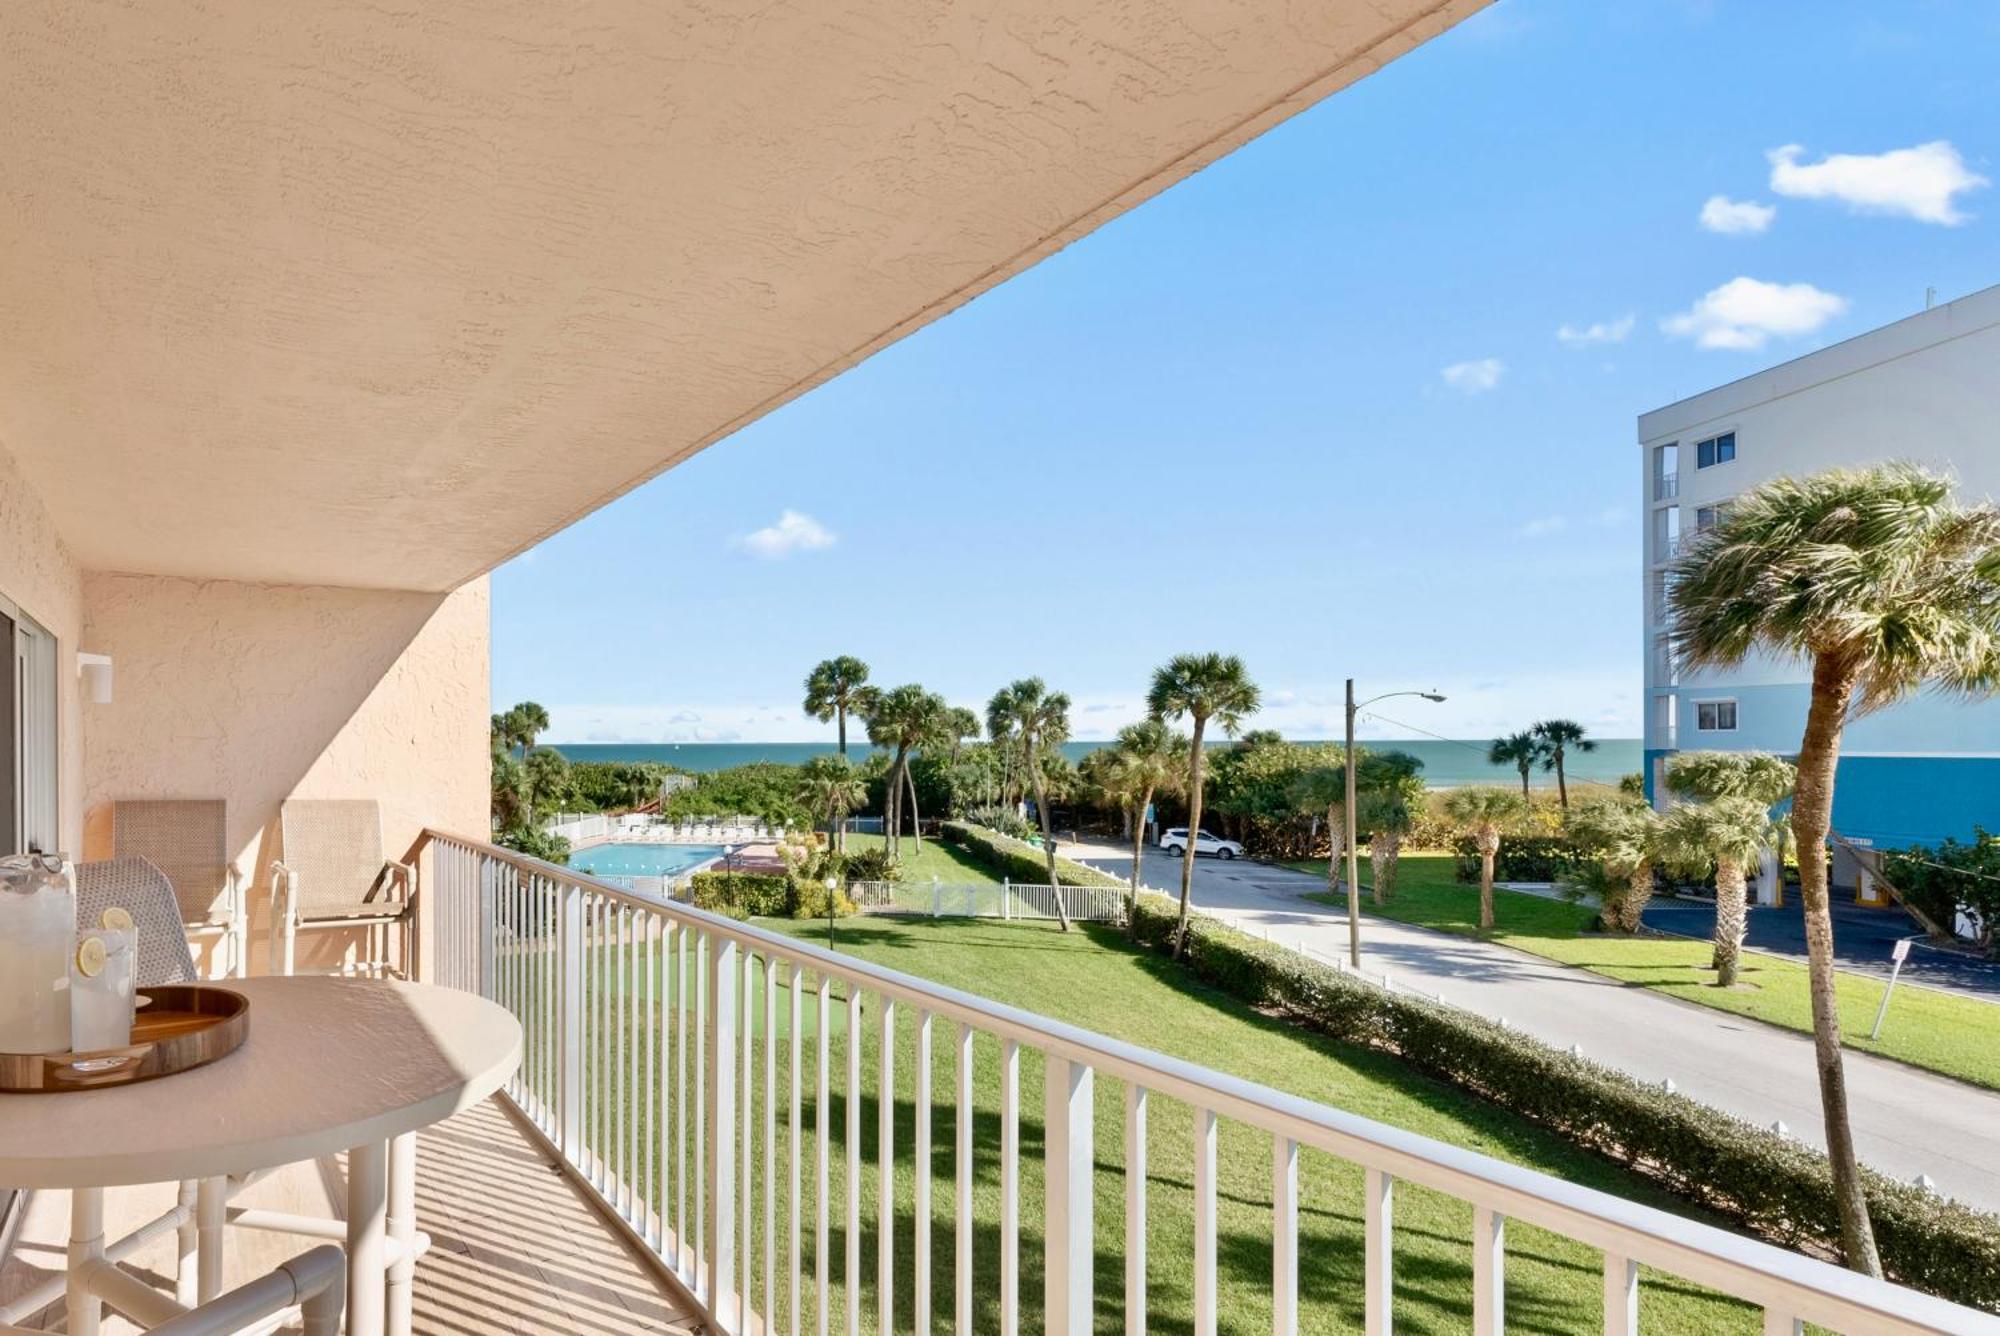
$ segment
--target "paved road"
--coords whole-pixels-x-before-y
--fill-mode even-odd
[[[1901,910],[1869,908],[1848,900],[1836,900],[1834,905],[1836,953],[1843,969],[1888,977],[1894,942],[1920,934],[1918,927]],[[2000,1000],[2000,963],[1937,948],[1917,939],[1900,979]],[[1801,905],[1795,889],[1784,907],[1753,906],[1749,914],[1747,943],[1754,948],[1804,960],[1807,954]],[[1701,938],[1713,937],[1714,909],[1712,901],[1656,899],[1648,905],[1644,920],[1649,927]]]
[[[1561,1047],[1580,1044],[1586,1055],[1652,1082],[1671,1077],[1682,1092],[1764,1126],[1781,1119],[1794,1134],[1824,1146],[1811,1038],[1664,996],[1508,948],[1380,919],[1363,918],[1364,969],[1391,974],[1397,987],[1409,987],[1497,1017]],[[1845,1064],[1860,1156],[1879,1170],[1907,1181],[1924,1172],[1946,1193],[1987,1210],[2000,1211],[2000,1095],[1851,1050]],[[1344,959],[1349,948],[1345,917],[1299,897],[1325,884],[1314,877],[1259,863],[1199,861],[1194,894],[1197,905],[1252,932]],[[1180,863],[1149,851],[1143,872],[1148,885],[1179,888]],[[1084,860],[1122,874],[1130,858],[1107,849],[1082,851]]]

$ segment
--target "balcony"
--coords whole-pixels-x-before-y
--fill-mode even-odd
[[[1666,501],[1678,498],[1678,473],[1668,473],[1654,478],[1653,500],[1658,501]]]
[[[1268,1142],[1272,1166],[1262,1246],[1270,1267],[1258,1288],[1279,1332],[1298,1330],[1302,1307],[1353,1302],[1371,1330],[1386,1331],[1399,1274],[1394,1204],[1400,1191],[1437,1192],[1466,1203],[1476,1222],[1465,1300],[1477,1332],[1502,1330],[1510,1224],[1548,1231],[1601,1251],[1605,1331],[1635,1331],[1643,1285],[1694,1283],[1760,1307],[1766,1333],[1805,1322],[1870,1333],[1971,1330],[1991,1319],[1755,1241],[1411,1134],[738,922],[655,901],[479,843],[428,832],[423,883],[436,900],[438,980],[500,1001],[524,1026],[527,1054],[505,1097],[608,1220],[680,1285],[716,1331],[861,1330],[887,1305],[922,1329],[1008,1330],[1039,1315],[1049,1332],[1085,1332],[1108,1311],[1143,1312],[1151,1283],[1145,1236],[1161,1231],[1141,1131],[1170,1104],[1192,1111],[1194,1171],[1189,1275],[1197,1331],[1216,1331],[1244,1239],[1218,1227],[1217,1130],[1244,1129]],[[1331,1296],[1302,1280],[1298,1264],[1301,1221],[1347,1207],[1302,1190],[1301,1155],[1332,1157],[1364,1171],[1365,1257],[1357,1293]],[[1122,1102],[1128,1135],[1115,1146],[1094,1144],[1092,1107],[1099,1098]],[[992,1062],[1002,1074],[998,1107],[974,1107],[973,1066]],[[998,1187],[999,1237],[980,1236],[969,1203]],[[1023,1063],[1041,1067],[1042,1108],[1021,1107]],[[1021,1189],[1036,1143],[1045,1190],[1039,1203]],[[999,1270],[997,1295],[974,1269]],[[1039,1297],[1021,1288],[1039,1272]]]

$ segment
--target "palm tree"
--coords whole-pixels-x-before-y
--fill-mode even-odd
[[[1374,904],[1380,905],[1393,896],[1401,843],[1429,796],[1420,776],[1422,761],[1400,750],[1374,753],[1357,764],[1357,820],[1370,834],[1370,858],[1373,884],[1371,893]]]
[[[1595,856],[1604,873],[1600,920],[1606,931],[1635,932],[1641,925],[1643,912],[1654,891],[1655,866],[1661,859],[1661,822],[1658,813],[1642,802],[1615,800],[1581,804],[1570,815],[1565,826],[1572,839]]]
[[[1716,880],[1716,913],[1712,967],[1718,972],[1718,987],[1733,987],[1737,981],[1741,945],[1747,928],[1746,867],[1755,860],[1770,838],[1770,820],[1767,807],[1748,797],[1727,797],[1704,803],[1683,803],[1669,810],[1661,825],[1661,845],[1666,863],[1685,875],[1704,876],[1713,870]]]
[[[939,716],[948,708],[943,699],[914,684],[906,684],[871,696],[866,721],[870,742],[892,752],[893,758],[887,775],[884,806],[885,826],[885,847],[895,853],[900,847],[902,789],[906,778],[910,752],[934,737]]]
[[[1495,864],[1503,833],[1516,826],[1527,814],[1527,803],[1510,790],[1494,786],[1468,786],[1449,790],[1444,801],[1444,811],[1448,818],[1474,840],[1481,862],[1479,929],[1489,932],[1494,926],[1493,884]]]
[[[562,753],[552,748],[528,752],[521,762],[525,789],[531,812],[538,812],[553,806],[560,806],[570,784],[569,763]]]
[[[538,735],[550,728],[550,718],[545,708],[534,701],[525,701],[515,705],[506,712],[492,715],[492,737],[494,750],[510,752],[516,748],[524,755],[533,748]]]
[[[1755,650],[1805,658],[1811,665],[1811,689],[1790,823],[1798,850],[1819,1083],[1847,1265],[1879,1277],[1880,1267],[1855,1154],[1842,1070],[1828,887],[1826,844],[1842,730],[1850,715],[1880,710],[1927,685],[1966,697],[1988,697],[2000,683],[2000,511],[1988,504],[1962,508],[1953,501],[1951,480],[1906,463],[1769,481],[1738,498],[1716,524],[1696,534],[1675,568],[1671,596],[1672,642],[1683,666],[1693,670],[1734,668]]]
[[[1545,760],[1545,749],[1542,741],[1534,731],[1522,731],[1492,741],[1488,749],[1488,763],[1498,766],[1513,765],[1519,772],[1523,800],[1530,799],[1530,775],[1533,768]]]
[[[839,755],[847,755],[847,720],[849,713],[865,718],[874,689],[866,687],[870,669],[866,663],[852,656],[839,656],[821,662],[812,669],[804,683],[803,711],[820,722],[837,721]]]
[[[1323,811],[1327,825],[1329,841],[1328,894],[1335,897],[1341,892],[1341,873],[1345,834],[1345,758],[1337,748],[1329,747],[1322,752],[1330,759],[1301,774],[1294,790],[1294,799],[1304,811],[1317,815]],[[1357,797],[1361,764],[1369,754],[1363,749],[1357,749]]]
[[[1042,749],[1058,747],[1068,737],[1070,701],[1066,694],[1049,692],[1041,678],[1025,678],[997,691],[987,705],[987,729],[996,741],[1006,737],[1016,740],[1035,793],[1038,821],[1042,832],[1050,885],[1063,932],[1071,930],[1065,898],[1057,871],[1057,857],[1052,833],[1045,772],[1041,762]]]
[[[815,756],[801,766],[797,800],[810,811],[825,818],[829,834],[828,848],[836,851],[845,849],[844,821],[848,812],[866,801],[868,784],[844,756]]]
[[[1140,885],[1145,834],[1145,816],[1157,794],[1180,792],[1185,786],[1187,767],[1187,739],[1170,731],[1163,722],[1149,719],[1120,729],[1115,745],[1110,750],[1109,783],[1131,812],[1133,848],[1129,903],[1135,907]]]
[[[1258,710],[1260,694],[1240,658],[1211,653],[1178,655],[1154,672],[1148,695],[1149,716],[1164,721],[1187,717],[1191,720],[1188,774],[1189,816],[1189,849],[1183,861],[1178,928],[1175,943],[1176,958],[1184,951],[1190,912],[1194,865],[1193,844],[1200,830],[1203,789],[1203,733],[1211,717],[1233,738],[1243,719]]]
[[[1677,797],[1702,802],[1733,796],[1753,798],[1769,809],[1791,797],[1798,774],[1795,765],[1767,752],[1727,752],[1701,751],[1680,753],[1669,759],[1666,777],[1667,789]],[[1759,861],[1765,865],[1760,872],[1776,884],[1783,876],[1783,858],[1789,830],[1789,821],[1775,818],[1771,824],[1771,842]]]
[[[1595,751],[1597,743],[1587,737],[1585,728],[1574,721],[1565,719],[1553,719],[1538,722],[1532,726],[1531,732],[1543,750],[1542,764],[1545,770],[1553,770],[1558,780],[1559,803],[1565,813],[1568,809],[1565,764],[1567,750],[1572,748],[1580,752]]]

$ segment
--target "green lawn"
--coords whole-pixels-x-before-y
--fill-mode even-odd
[[[1642,1182],[1489,1105],[1409,1073],[1391,1058],[1334,1044],[1189,982],[1167,963],[1129,950],[1115,929],[1091,928],[1064,936],[1050,924],[850,919],[840,926],[841,950],[1180,1056],[1450,1142],[1673,1209],[1675,1204]],[[1362,1174],[1357,1167],[1314,1153],[1301,1157],[1302,1331],[1357,1330],[1361,1324]],[[1219,1243],[1222,1331],[1269,1331],[1271,1144],[1265,1135],[1225,1121],[1219,1136]],[[1471,1207],[1406,1186],[1396,1197],[1397,1327],[1412,1332],[1461,1332],[1469,1322]],[[1150,1328],[1165,1333],[1191,1330],[1193,1110],[1155,1096],[1148,1125]],[[1519,1225],[1508,1234],[1509,1325],[1547,1333],[1600,1331],[1600,1258],[1592,1249]],[[982,1036],[975,1042],[975,1274],[978,1330],[997,1330],[1000,1189],[998,1044]],[[1096,1086],[1096,1289],[1100,1330],[1123,1330],[1123,1088],[1106,1078]],[[939,1026],[933,1042],[934,1321],[950,1321],[953,1244],[954,1045],[949,1027]],[[1042,1063],[1025,1051],[1021,1068],[1021,1330],[1041,1329]],[[899,1328],[909,1325],[916,1018],[903,1010],[897,1018],[895,1247]],[[862,1329],[874,1328],[878,1204],[875,1167],[880,1031],[872,996],[863,1027]],[[1647,1330],[1755,1331],[1757,1314],[1678,1280],[1648,1273],[1642,1302]],[[844,1104],[835,1093],[832,1201],[844,1201]],[[833,1221],[834,1327],[841,1325],[845,1212]],[[814,1043],[806,1042],[806,1196],[811,1197]],[[804,1223],[806,1327],[811,1326],[813,1224]],[[845,1030],[832,1031],[836,1093],[844,1085]],[[768,926],[813,939],[813,926],[778,921]],[[788,1047],[780,1043],[780,1081],[786,1081]],[[780,1109],[779,1161],[788,1154]]]
[[[1394,902],[1377,907],[1363,894],[1363,912],[1464,936],[1483,937],[1557,961],[1704,1005],[1803,1032],[1811,1031],[1806,969],[1802,962],[1746,951],[1740,976],[1745,986],[1725,991],[1714,986],[1708,943],[1676,937],[1624,937],[1590,931],[1593,910],[1542,896],[1495,891],[1495,928],[1489,935],[1477,929],[1478,887],[1456,882],[1448,854],[1404,855]],[[1899,986],[1881,1039],[1867,1038],[1885,986],[1883,979],[1842,971],[1837,984],[1844,1043],[1990,1088],[2000,1089],[2000,1005],[1905,983]],[[1325,859],[1286,864],[1325,877]],[[1306,898],[1344,908],[1346,902],[1321,893]],[[1370,885],[1364,859],[1362,882]]]
[[[908,885],[924,887],[926,894],[933,878],[946,885],[967,885],[998,886],[1002,882],[987,865],[958,847],[934,838],[926,838],[918,852],[913,838],[905,837],[901,842],[901,880]],[[850,854],[883,847],[884,836],[851,834],[846,839]]]

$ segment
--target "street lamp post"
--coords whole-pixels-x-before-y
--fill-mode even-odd
[[[1355,725],[1358,709],[1382,700],[1400,696],[1419,697],[1435,703],[1442,703],[1447,698],[1436,692],[1404,691],[1385,693],[1358,703],[1355,699],[1354,678],[1346,680],[1344,793],[1344,822],[1347,904],[1350,933],[1350,958],[1353,969],[1360,970],[1360,921],[1356,816],[1356,765]]]

